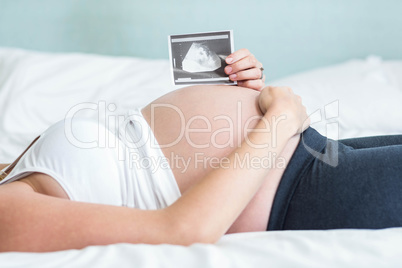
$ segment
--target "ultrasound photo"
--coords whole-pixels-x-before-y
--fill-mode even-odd
[[[224,69],[227,64],[225,62],[226,57],[234,51],[233,38],[232,31],[222,31],[220,32],[214,32],[178,35],[173,35],[169,36],[169,45],[170,59],[172,68],[173,80],[175,85],[197,84],[224,84],[233,85],[237,83],[229,80],[229,76],[224,73]]]

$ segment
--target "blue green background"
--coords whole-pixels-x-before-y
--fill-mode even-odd
[[[145,1],[123,0],[0,0],[0,46],[25,48],[44,51],[61,52],[81,52],[153,58],[168,58],[167,35],[176,34],[233,29],[236,49],[248,47],[264,64],[268,78],[276,78],[297,72],[344,61],[353,58],[363,58],[371,54],[379,55],[386,59],[402,59],[402,0],[267,0],[263,1],[251,0],[213,1],[151,0]]]

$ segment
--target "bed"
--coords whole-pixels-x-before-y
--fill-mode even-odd
[[[47,53],[11,48],[0,48],[0,143],[0,159],[4,162],[10,162],[43,130],[69,113],[75,116],[99,117],[103,113],[109,114],[109,110],[100,108],[114,104],[117,112],[134,107],[141,107],[156,98],[176,88],[172,83],[167,60],[154,60],[130,57],[115,57],[74,53]],[[402,239],[402,227],[380,230],[346,230],[259,232],[226,235],[215,245],[197,244],[188,247],[169,245],[120,244],[105,246],[93,246],[80,250],[70,250],[51,253],[0,253],[0,267],[128,267],[260,267],[272,265],[276,267],[354,267],[359,266],[376,267],[385,265],[395,267],[402,265],[400,243]],[[309,113],[313,115],[313,125],[322,133],[337,138],[396,133],[402,133],[402,125],[394,122],[402,122],[400,103],[402,99],[402,61],[382,61],[378,56],[361,60],[357,59],[272,81],[273,85],[289,85],[304,98]],[[81,103],[91,103],[97,105],[98,109],[74,109]],[[362,101],[364,94],[376,95],[379,87],[384,100],[370,96]]]
[[[402,3],[397,0],[388,1],[387,12],[380,12],[385,4],[380,0],[334,1],[252,1],[242,10],[249,14],[255,12],[261,23],[256,24],[245,18],[237,20],[226,20],[224,16],[212,16],[214,10],[228,9],[229,14],[237,14],[241,0],[235,0],[230,8],[223,3],[210,0],[200,2],[166,1],[155,0],[147,4],[129,0],[121,0],[118,5],[112,0],[68,1],[38,0],[0,0],[0,163],[13,161],[33,139],[53,123],[64,118],[66,114],[96,118],[114,112],[119,113],[135,107],[141,107],[156,98],[177,88],[171,81],[167,56],[167,35],[191,32],[228,29],[234,29],[236,48],[249,47],[265,65],[270,85],[290,85],[302,97],[312,118],[312,126],[321,133],[335,139],[373,135],[402,134],[402,52],[400,32]],[[118,244],[47,253],[0,253],[0,267],[147,267],[353,267],[402,267],[402,227],[380,230],[278,231],[245,233],[226,235],[215,244],[195,244],[187,247],[171,245]],[[98,109],[79,109],[79,104],[95,104]],[[211,3],[216,7],[211,11]]]

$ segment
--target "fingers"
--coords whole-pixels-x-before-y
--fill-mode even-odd
[[[246,49],[242,49],[231,55],[236,55],[236,58],[232,58],[234,59],[233,63],[225,67],[225,73],[229,75],[233,74],[237,74],[242,71],[253,69],[253,72],[243,73],[243,75],[235,80],[231,79],[232,81],[241,80],[256,79],[260,79],[262,76],[262,69],[261,71],[262,64]],[[245,74],[253,74],[253,76],[247,77],[249,76],[245,76]],[[230,61],[227,57],[225,61]],[[244,56],[243,58],[239,58],[240,56]],[[234,78],[237,76],[231,76]],[[237,53],[239,54],[234,54]]]
[[[226,65],[225,72],[228,74],[236,73],[242,70],[250,69],[251,68],[258,68],[262,67],[262,64],[258,62],[258,61],[255,57],[255,56],[250,54],[250,55],[238,60],[235,62],[227,66]]]
[[[254,68],[259,70],[260,74],[258,78],[261,78],[261,72],[263,72],[259,69],[263,66],[262,65],[247,49],[240,49],[227,57],[225,61],[229,64],[225,68],[225,73],[229,75],[237,73],[241,71]],[[231,62],[230,64],[228,63]]]
[[[254,68],[250,69],[249,69],[237,72],[237,73],[229,75],[230,80],[235,81],[249,80],[253,80],[260,79],[262,74],[260,69]]]
[[[260,79],[254,80],[238,81],[238,86],[249,88],[256,90],[261,90],[265,85],[265,76],[263,80]]]
[[[237,62],[237,61],[246,57],[252,54],[250,52],[248,49],[243,48],[231,54],[226,58],[226,62],[227,64],[231,64]]]
[[[227,75],[229,75],[229,79],[232,81],[237,81],[238,86],[241,86],[257,90],[261,90],[265,85],[265,77],[262,71],[262,65],[248,49],[241,49],[231,54],[226,58],[227,65],[224,70]]]

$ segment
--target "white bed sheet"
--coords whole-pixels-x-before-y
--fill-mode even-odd
[[[235,234],[225,236],[215,245],[196,244],[189,247],[166,245],[136,245],[122,244],[89,247],[82,250],[73,250],[50,253],[0,253],[0,267],[201,267],[314,267],[402,267],[402,227],[382,230],[289,231]],[[134,58],[118,58],[79,54],[48,54],[0,47],[0,162],[11,162],[32,139],[50,125],[63,118],[74,105],[85,102],[115,104],[118,112],[135,107],[140,107],[175,88],[170,81],[169,66],[167,60],[149,60]],[[340,138],[377,134],[402,133],[402,112],[400,105],[402,98],[402,62],[384,62],[377,58],[370,58],[366,60],[354,60],[341,64],[297,75],[273,82],[278,85],[289,85],[302,96],[310,112],[320,109],[324,113],[326,105],[339,100],[338,111],[332,105],[326,110],[332,117],[314,125],[322,134],[336,135]],[[99,112],[87,109],[79,112],[80,116],[97,116]],[[330,122],[338,124],[338,133],[326,130]]]
[[[189,247],[168,245],[146,245],[118,244],[106,246],[93,246],[80,250],[72,250],[49,253],[0,253],[0,267],[17,268],[35,267],[39,268],[102,267],[145,267],[149,268],[164,267],[181,267],[204,268],[214,267],[225,268],[268,267],[324,267],[328,268],[351,267],[402,267],[402,248],[400,247],[402,239],[402,228],[370,231],[364,230],[299,231],[246,233],[227,235],[214,245],[206,244],[195,244]]]

